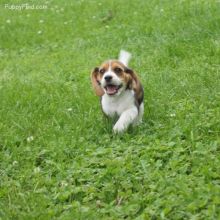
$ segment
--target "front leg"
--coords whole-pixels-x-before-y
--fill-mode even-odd
[[[133,107],[123,112],[118,120],[115,125],[114,124],[113,130],[115,133],[119,133],[125,131],[128,127],[131,123],[132,124],[137,117],[138,115],[138,110],[136,106]]]

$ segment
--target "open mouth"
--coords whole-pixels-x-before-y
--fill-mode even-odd
[[[115,85],[109,84],[105,86],[106,93],[109,95],[115,95],[122,86],[123,85]]]

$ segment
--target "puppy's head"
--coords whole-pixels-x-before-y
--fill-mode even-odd
[[[117,96],[121,94],[124,90],[129,89],[136,89],[138,81],[136,74],[131,69],[127,68],[124,64],[117,60],[111,60],[106,62],[105,62],[99,67],[97,67],[92,71],[91,76],[93,87],[96,93],[96,95],[101,96],[106,93],[109,96]]]

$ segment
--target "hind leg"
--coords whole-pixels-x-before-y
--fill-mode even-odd
[[[139,107],[139,112],[137,117],[132,124],[134,126],[135,126],[139,125],[142,121],[143,116],[144,112],[144,104],[143,101]]]

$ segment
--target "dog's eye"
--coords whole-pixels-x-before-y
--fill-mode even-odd
[[[100,69],[99,73],[100,72],[102,74],[104,74],[105,70],[106,69]]]
[[[121,73],[122,71],[122,69],[117,67],[113,70],[117,73]]]

